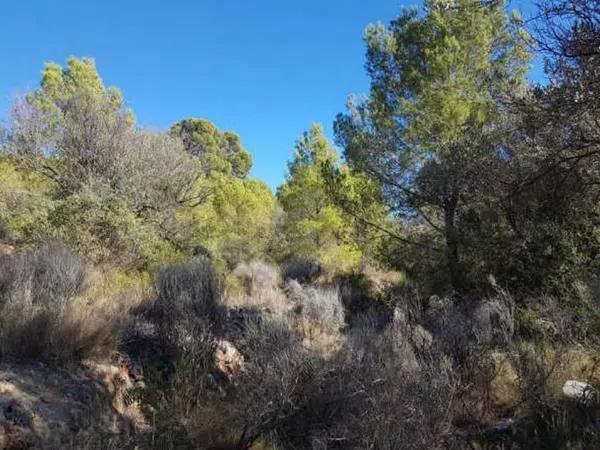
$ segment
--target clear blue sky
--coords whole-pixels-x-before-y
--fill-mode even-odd
[[[199,117],[210,119],[221,129],[235,131],[254,156],[253,175],[264,180],[274,189],[281,181],[296,138],[315,121],[323,123],[331,137],[331,125],[336,114],[344,109],[346,98],[353,93],[362,93],[368,91],[368,81],[363,70],[364,60],[363,30],[367,24],[378,21],[387,22],[397,15],[402,5],[410,6],[417,1],[377,0],[137,0],[0,0],[0,113],[3,118],[13,96],[38,85],[42,65],[49,60],[62,63],[70,56],[93,56],[106,84],[120,87],[141,124],[161,129],[182,118]],[[531,11],[529,0],[513,0],[511,6]]]

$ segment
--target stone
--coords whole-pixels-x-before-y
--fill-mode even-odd
[[[567,380],[563,386],[563,393],[566,397],[587,402],[593,399],[598,394],[596,390],[589,384],[585,382],[574,380]]]
[[[220,340],[215,351],[214,360],[216,368],[229,379],[238,374],[244,371],[244,358],[243,356],[232,343],[226,340]]]

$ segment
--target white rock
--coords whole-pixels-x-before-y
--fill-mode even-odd
[[[584,400],[586,401],[592,399],[596,392],[594,388],[589,384],[581,381],[573,380],[567,380],[563,387],[563,393],[566,397],[575,399]]]
[[[226,340],[221,340],[218,344],[214,356],[215,364],[218,370],[229,378],[244,371],[244,358],[234,345],[230,342]]]

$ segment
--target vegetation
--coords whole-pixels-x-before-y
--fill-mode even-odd
[[[109,448],[351,449],[532,448],[595,448],[600,446],[600,269],[599,160],[600,10],[593,0],[540,1],[536,18],[527,25],[517,13],[509,14],[504,1],[426,0],[422,8],[405,10],[388,25],[371,25],[365,34],[369,95],[351,99],[334,124],[337,148],[328,140],[321,125],[315,124],[297,140],[285,179],[275,194],[262,182],[251,177],[252,158],[237,134],[220,130],[206,119],[184,118],[162,133],[141,128],[117,88],[105,86],[92,59],[73,59],[44,67],[40,87],[15,100],[8,124],[0,134],[0,367],[26,365],[35,360],[52,372],[119,360],[143,374],[144,384],[127,392],[127,400],[138,405],[146,425],[94,436]],[[0,447],[27,425],[14,419],[15,402],[9,414],[0,408]],[[537,53],[545,59],[546,84],[533,84],[526,79],[527,68]]]

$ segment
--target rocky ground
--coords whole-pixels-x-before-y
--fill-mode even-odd
[[[103,364],[89,362],[69,369],[51,367],[40,363],[14,364],[0,364],[0,449],[48,448],[88,448],[98,444],[98,436],[125,436],[136,430],[142,430],[148,427],[138,403],[132,397],[133,390],[140,382],[126,364],[115,362]]]

